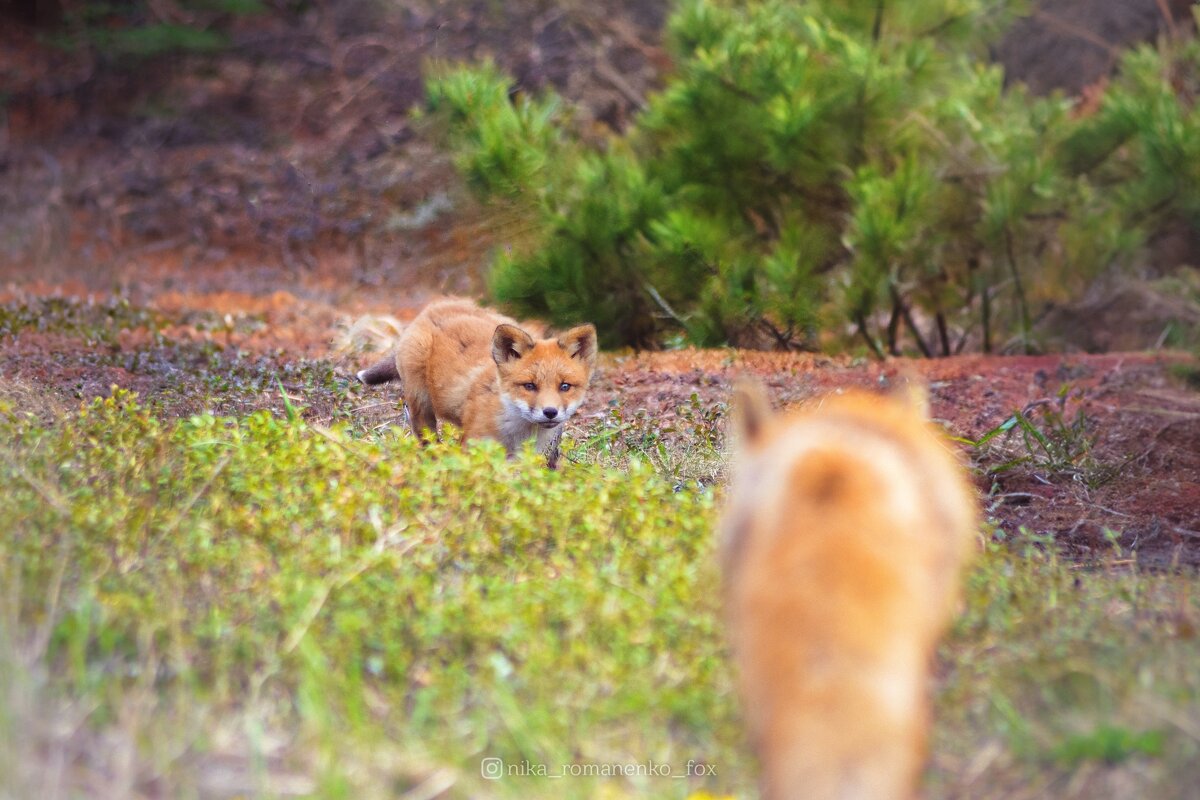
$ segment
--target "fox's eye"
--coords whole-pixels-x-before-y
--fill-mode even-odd
[[[536,391],[537,385],[531,382],[527,382],[522,385],[525,390],[532,391]]]
[[[571,384],[567,383],[568,382],[564,382],[560,384],[559,389],[562,392],[568,392],[571,388]]]

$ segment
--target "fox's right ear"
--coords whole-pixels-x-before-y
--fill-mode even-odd
[[[762,436],[767,424],[774,415],[765,388],[757,380],[741,379],[735,384],[733,400],[733,430],[737,441],[743,444],[752,444]]]
[[[557,340],[560,347],[564,349],[570,357],[578,359],[585,363],[589,370],[593,368],[596,360],[597,352],[597,333],[593,324],[584,324],[571,329],[559,336]]]
[[[530,335],[516,326],[509,324],[501,324],[496,329],[493,335],[492,346],[492,356],[497,365],[520,358],[533,348],[534,342]]]

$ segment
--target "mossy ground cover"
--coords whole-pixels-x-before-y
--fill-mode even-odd
[[[287,736],[287,754],[301,761],[318,796],[387,796],[408,773],[380,778],[362,771],[382,743],[416,773],[444,765],[462,772],[463,787],[477,786],[481,757],[559,765],[588,758],[599,761],[711,759],[735,744],[731,713],[715,609],[715,579],[710,552],[711,492],[674,489],[645,466],[548,473],[532,455],[509,464],[497,447],[420,449],[412,439],[393,432],[364,440],[347,427],[329,429],[260,412],[238,419],[202,415],[164,423],[121,393],[88,405],[51,430],[20,414],[8,414],[3,437],[5,634],[10,669],[22,674],[18,695],[35,688],[40,709],[84,703],[91,709],[83,723],[104,750],[104,730],[122,726],[129,697],[152,693],[156,710],[131,734],[138,755],[127,779],[143,792],[145,780],[173,787],[169,795],[204,794],[204,753],[215,746],[211,732],[186,720],[262,710],[246,722],[265,736]],[[9,696],[11,732],[46,722],[45,737],[55,737],[53,719],[13,718],[21,699]],[[249,763],[268,758],[247,741]],[[27,756],[9,753],[11,767],[27,764]],[[33,741],[33,752],[61,743]]]
[[[561,472],[547,472],[532,454],[508,463],[494,446],[460,451],[450,431],[445,444],[422,449],[402,432],[355,413],[365,398],[345,386],[327,361],[296,365],[209,348],[218,362],[190,387],[192,406],[117,392],[100,401],[54,396],[52,413],[31,393],[4,393],[0,445],[0,797],[365,797],[752,797],[756,769],[744,746],[720,622],[713,535],[724,479],[723,406],[702,398],[683,402],[666,426],[620,402],[578,428]],[[990,526],[980,531],[981,556],[968,577],[964,612],[939,653],[932,758],[926,785],[930,797],[1188,797],[1200,780],[1200,641],[1196,575],[1184,570],[1142,571],[1114,533],[1108,549],[1085,563],[1067,557],[1041,532]],[[181,372],[191,370],[193,350],[168,340],[148,343]],[[116,325],[144,325],[138,314],[122,311]]]

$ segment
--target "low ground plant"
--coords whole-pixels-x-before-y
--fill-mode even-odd
[[[662,477],[638,451],[640,431],[617,429],[617,456],[547,472],[532,452],[509,463],[497,446],[460,451],[450,430],[445,444],[422,448],[395,428],[379,433],[306,423],[301,412],[162,420],[126,393],[83,405],[53,425],[10,405],[0,419],[0,743],[0,797],[213,797],[624,797],[753,796],[755,769],[744,747],[721,628],[712,532],[721,492]],[[1192,666],[1200,655],[1194,575],[1141,573],[1119,554],[1086,570],[1059,559],[1049,542],[1031,532],[987,532],[967,583],[964,612],[939,654],[935,738],[927,787],[931,797],[1006,797],[1019,788],[1069,797],[1183,797],[1200,777],[1200,687]],[[683,470],[701,471],[707,450],[680,454]],[[649,773],[666,765],[683,780]]]
[[[566,446],[567,458],[577,464],[603,468],[624,468],[634,461],[643,461],[679,489],[693,486],[714,486],[724,477],[724,421],[728,411],[726,403],[704,404],[695,393],[667,417],[649,414],[644,408],[631,413],[620,403],[611,406],[603,413],[588,421]]]
[[[1002,422],[975,439],[955,437],[957,441],[970,447],[976,463],[986,476],[993,479],[1017,469],[1032,470],[1041,482],[1075,480],[1088,488],[1095,488],[1111,480],[1119,471],[1121,464],[1109,463],[1096,457],[1093,452],[1098,431],[1086,411],[1086,393],[1065,383],[1052,397],[1042,398],[1014,411]]]

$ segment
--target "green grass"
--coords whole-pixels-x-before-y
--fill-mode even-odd
[[[1188,362],[1170,365],[1169,373],[1193,390],[1200,390],[1200,357]]]
[[[109,386],[103,381],[84,381],[88,377],[107,372],[125,382],[133,378],[143,391],[141,403],[161,417],[189,416],[203,410],[244,415],[265,407],[286,411],[287,396],[303,397],[303,403],[292,410],[305,412],[306,419],[362,421],[355,409],[357,383],[348,375],[339,375],[330,361],[292,358],[281,352],[246,352],[236,347],[233,338],[259,331],[267,324],[260,316],[244,314],[230,315],[191,311],[173,317],[132,303],[121,296],[90,302],[66,298],[23,298],[0,304],[0,345],[29,334],[54,336],[54,340],[36,355],[28,349],[13,348],[0,363],[0,401],[7,398],[49,420],[57,416],[64,401],[88,399]],[[211,338],[195,340],[171,335],[175,324],[210,334]],[[21,395],[41,395],[42,401],[22,400]],[[10,376],[33,375],[34,380]]]
[[[1195,626],[1200,617],[1195,597],[1196,575],[1139,572],[1117,548],[1102,566],[1085,569],[1059,558],[1047,541],[1021,531],[1003,544],[993,539],[967,580],[966,607],[942,651],[934,751],[933,795],[980,798],[1022,796],[1183,798],[1191,795],[1200,778],[1200,677],[1192,667],[1200,653]]]
[[[976,467],[991,479],[1018,468],[1023,468],[1057,480],[1078,482],[1090,489],[1095,489],[1116,477],[1125,465],[1105,462],[1096,458],[1093,452],[1097,428],[1084,409],[1085,393],[1064,383],[1052,399],[1048,398],[1014,411],[1001,423],[974,440],[962,437],[952,437],[957,441],[970,447]]]
[[[671,481],[678,487],[690,484],[712,486],[720,482],[724,474],[724,435],[723,422],[727,414],[726,403],[705,406],[694,392],[688,402],[667,416],[653,415],[642,408],[631,416],[621,404],[610,406],[604,415],[587,423],[566,446],[566,458],[576,464],[622,470],[635,461],[648,464],[661,476]]]
[[[708,473],[719,452],[715,408],[681,415],[682,446],[647,441],[637,422],[618,420],[608,450],[582,441],[560,473],[547,472],[532,453],[508,463],[498,447],[419,446],[395,429],[373,436],[343,425],[325,429],[286,412],[165,420],[120,392],[49,424],[9,405],[0,424],[0,798],[109,796],[390,798],[403,796],[492,797],[686,797],[692,793],[753,797],[755,768],[743,745],[720,623],[713,536],[720,489],[699,489],[680,475]],[[927,790],[929,797],[1183,797],[1200,782],[1200,649],[1195,575],[1134,572],[1121,553],[1087,571],[1059,559],[1047,543],[1018,531],[989,534],[968,581],[963,614],[939,654],[936,722]],[[689,760],[717,771],[680,780],[644,774],[651,763],[686,772]],[[502,759],[506,777],[488,781],[480,772],[485,758]],[[588,776],[547,777],[564,767]]]
[[[234,726],[269,788],[270,751],[253,755],[253,738],[295,737],[284,750],[303,764],[320,796],[391,796],[391,789],[448,768],[466,796],[480,791],[479,762],[484,756],[541,763],[712,760],[735,745],[721,643],[715,623],[715,581],[708,530],[711,493],[675,490],[645,467],[548,473],[533,455],[509,464],[498,447],[421,449],[399,434],[369,440],[260,413],[238,420],[201,416],[164,424],[119,393],[49,431],[16,414],[4,426],[0,465],[6,533],[0,546],[6,592],[5,637],[45,705],[80,703],[91,710],[81,723],[103,747],[104,731],[123,725],[132,698],[154,705],[129,735],[149,748],[147,772],[164,772],[173,796],[198,796],[217,735],[189,718]],[[397,755],[376,774],[370,766],[376,745]],[[501,794],[525,794],[518,781],[501,781]],[[578,779],[570,791],[588,793],[595,781]],[[180,761],[163,763],[163,751],[187,754]]]

